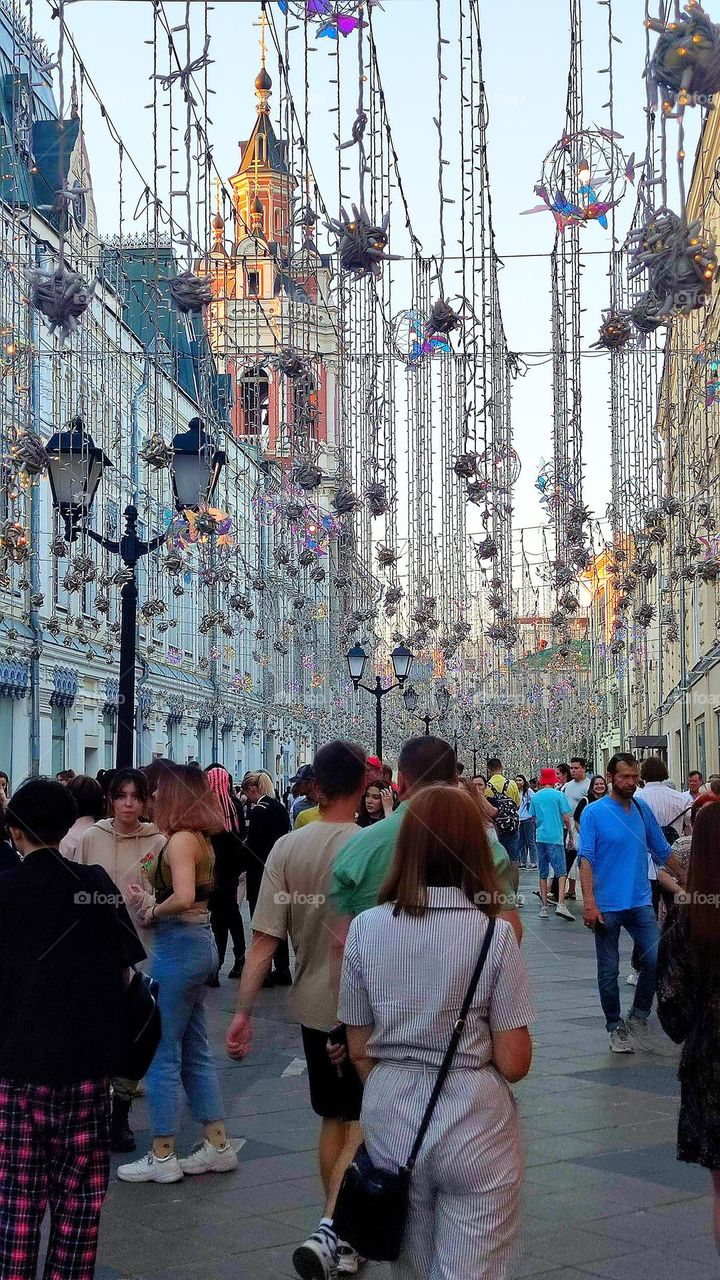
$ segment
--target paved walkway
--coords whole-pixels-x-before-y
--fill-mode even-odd
[[[676,1280],[680,1274],[700,1280],[720,1275],[711,1232],[708,1174],[675,1161],[674,1148],[677,1106],[676,1053],[654,1021],[653,1051],[627,1056],[610,1055],[595,988],[593,942],[580,922],[538,921],[535,897],[530,896],[524,914],[524,953],[530,969],[537,1012],[534,1062],[529,1078],[517,1087],[527,1158],[521,1255],[514,1275],[552,1280],[587,1280],[587,1276],[621,1280]],[[208,1007],[232,1138],[243,1141],[239,1169],[235,1174],[191,1179],[168,1186],[130,1186],[113,1179],[104,1210],[97,1280],[253,1280],[292,1276],[291,1250],[317,1223],[322,1199],[315,1158],[317,1123],[309,1105],[299,1032],[287,1019],[287,990],[264,992],[256,1017],[254,1051],[243,1064],[232,1064],[224,1054],[224,1031],[231,1012],[235,985],[224,980],[220,990],[208,992]],[[143,1102],[134,1107],[133,1120],[141,1148],[149,1143]],[[368,1266],[367,1280],[387,1280],[384,1266]],[[189,1124],[180,1145],[187,1150],[196,1137]]]

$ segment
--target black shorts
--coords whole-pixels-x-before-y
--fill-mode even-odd
[[[360,1116],[363,1087],[357,1072],[347,1057],[339,1069],[331,1062],[326,1049],[329,1032],[301,1026],[304,1052],[307,1065],[312,1110],[321,1117],[346,1121],[357,1121]]]

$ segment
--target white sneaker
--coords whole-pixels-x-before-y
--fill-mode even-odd
[[[563,903],[556,906],[555,914],[568,921],[574,922],[575,918],[570,910]]]
[[[539,917],[540,919],[545,920],[549,919],[549,913],[548,908],[545,906],[540,908]]]
[[[163,1158],[157,1157],[150,1151],[137,1161],[119,1166],[117,1173],[120,1180],[133,1183],[147,1182],[170,1183],[180,1181],[183,1177],[183,1171],[175,1153]]]
[[[209,1173],[222,1173],[234,1170],[238,1165],[237,1155],[229,1143],[222,1148],[215,1148],[206,1138],[195,1146],[190,1154],[178,1161],[180,1168],[185,1175],[195,1175]]]
[[[338,1273],[338,1257],[335,1237],[328,1234],[321,1228],[311,1236],[293,1252],[292,1261],[296,1271],[302,1280],[335,1280]]]
[[[357,1274],[360,1267],[365,1261],[351,1245],[344,1241],[338,1239],[337,1266],[337,1274]]]
[[[637,986],[639,974],[633,969],[631,969],[627,977],[627,984],[633,986]]]

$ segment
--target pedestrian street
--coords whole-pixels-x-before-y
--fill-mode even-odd
[[[649,1051],[612,1056],[597,997],[593,941],[582,925],[580,904],[574,904],[575,924],[539,920],[533,872],[526,872],[523,953],[529,967],[537,1018],[532,1030],[536,1049],[530,1075],[516,1087],[527,1159],[517,1279],[572,1280],[593,1276],[616,1280],[675,1280],[680,1275],[699,1280],[717,1276],[708,1175],[703,1170],[676,1162],[677,1053],[652,1017]],[[291,1251],[314,1227],[323,1208],[315,1150],[319,1122],[310,1109],[299,1030],[289,1018],[287,989],[264,991],[256,1014],[254,1048],[243,1063],[232,1063],[225,1054],[224,1037],[236,987],[223,976],[219,991],[208,991],[207,1008],[232,1141],[241,1143],[237,1172],[194,1178],[172,1185],[126,1185],[113,1176],[103,1212],[96,1280],[254,1280],[292,1276]],[[143,1099],[132,1110],[139,1150],[150,1144]],[[361,1270],[370,1280],[384,1280],[388,1272],[378,1263]],[[178,1141],[182,1151],[190,1147],[193,1134],[189,1120]],[[633,990],[623,985],[630,958],[626,947],[622,961],[623,998]],[[127,1157],[113,1156],[113,1169]]]

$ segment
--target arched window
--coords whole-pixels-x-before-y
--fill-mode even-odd
[[[240,396],[242,408],[243,435],[262,435],[267,431],[269,424],[269,382],[267,372],[261,364],[245,370],[240,379]]]
[[[318,417],[318,397],[315,381],[310,370],[305,370],[301,375],[292,381],[292,418],[295,431],[315,435]]]

